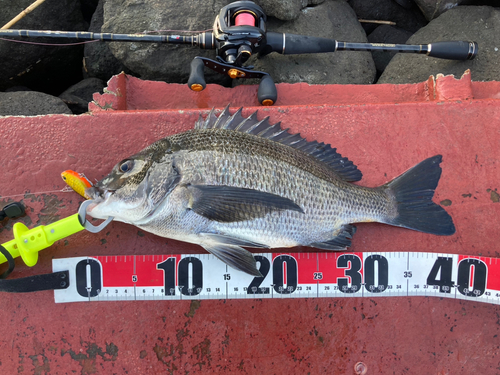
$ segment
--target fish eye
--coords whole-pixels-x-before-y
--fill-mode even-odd
[[[124,173],[128,172],[129,171],[133,168],[133,164],[134,164],[132,160],[127,160],[120,165],[119,170]]]

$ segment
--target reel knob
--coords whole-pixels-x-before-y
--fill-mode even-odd
[[[267,106],[271,106],[276,102],[277,98],[277,89],[275,84],[273,80],[270,75],[266,74],[267,75],[263,76],[260,82],[258,90],[258,100],[261,105]]]
[[[206,88],[206,83],[204,77],[204,62],[200,59],[195,57],[191,63],[191,69],[190,76],[188,80],[188,87],[192,90],[197,92],[202,91]]]

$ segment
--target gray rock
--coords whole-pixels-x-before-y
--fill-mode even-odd
[[[21,91],[15,92],[0,92],[0,115],[3,116],[11,115],[16,116],[30,116],[50,114],[72,114],[71,110],[68,107],[61,99],[44,93],[32,91],[25,92]]]
[[[0,48],[0,90],[4,90],[11,86],[21,85],[29,87],[34,90],[40,90],[57,95],[63,91],[67,86],[81,79],[81,69],[83,53],[83,46],[59,47],[23,44],[1,40]],[[42,4],[14,25],[12,29],[25,29],[38,30],[42,29],[55,30],[86,30],[88,26],[83,19],[79,1],[71,0],[61,0]],[[34,1],[31,0],[20,0],[16,1],[0,0],[0,24],[4,25]],[[23,39],[27,41],[34,42],[69,43],[67,40],[55,41],[54,39],[46,40],[36,39]]]
[[[102,28],[102,32],[125,33],[137,33],[149,30],[183,30],[200,31],[210,29],[221,8],[231,2],[230,0],[198,1],[130,0],[104,0],[104,22]],[[199,48],[185,45],[173,45],[149,43],[126,43],[110,42],[109,47],[114,56],[124,65],[142,79],[182,83],[187,82],[190,71],[190,64],[195,56],[202,56],[215,59],[215,50],[203,50]],[[224,81],[223,76],[205,69],[206,81],[220,83]]]
[[[302,9],[309,6],[314,6],[322,3],[326,0],[260,0],[255,2],[261,6],[265,13],[269,17],[274,17],[286,21],[295,19],[299,16]]]
[[[297,18],[300,14],[301,9],[308,5],[307,2],[303,3],[303,0],[260,0],[258,2],[268,17],[275,17],[281,20],[292,20]]]
[[[448,10],[457,6],[467,1],[468,0],[414,0],[426,18],[429,21],[437,17],[441,14]]]
[[[96,77],[102,80],[107,81],[114,75],[118,74],[123,71],[128,74],[135,74],[124,66],[112,53],[107,42],[93,42],[85,44],[84,53],[84,77]],[[100,33],[102,27],[104,15],[103,14],[103,0],[100,0],[91,20],[90,26],[88,31],[93,32]]]
[[[406,43],[411,44],[425,44],[440,41],[462,40],[467,41],[476,41],[479,46],[478,56],[472,61],[456,61],[433,58],[425,55],[407,54],[398,54],[391,61],[377,83],[415,83],[427,80],[429,76],[441,73],[445,75],[453,74],[457,77],[461,76],[465,70],[470,69],[472,80],[479,81],[500,80],[500,41],[498,37],[500,33],[500,9],[487,6],[459,6],[444,13],[412,36]]]
[[[284,55],[273,53],[260,58],[252,57],[249,61],[249,65],[254,65],[256,70],[264,71],[270,74],[276,83],[283,82],[293,83],[300,82],[306,82],[312,84],[368,84],[373,83],[376,71],[372,57],[369,52],[352,52],[341,51],[333,53],[292,55]],[[289,22],[282,22],[275,20],[269,20],[268,31],[282,32],[335,39],[340,41],[361,42],[367,42],[366,36],[353,11],[344,0],[327,1],[317,6],[303,9],[300,16],[296,20]],[[240,79],[234,84],[255,84],[255,80],[248,80]]]
[[[105,86],[105,82],[100,79],[96,78],[88,78],[70,87],[59,96],[68,106],[74,114],[79,114],[88,112],[88,103],[92,101],[94,93],[102,93]]]
[[[381,25],[374,30],[368,37],[368,41],[371,43],[398,44],[405,44],[407,40],[411,37],[412,33],[397,27],[389,25]],[[385,69],[391,60],[398,52],[373,51],[372,54],[378,74],[380,75]]]

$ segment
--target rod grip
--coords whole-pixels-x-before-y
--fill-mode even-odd
[[[336,48],[336,40],[332,39],[308,36],[284,33],[267,32],[266,36],[267,40],[267,47],[270,47],[271,51],[265,51],[268,52],[275,52],[286,55],[293,54],[320,53],[335,52]]]
[[[443,42],[437,42],[429,44],[429,48],[428,55],[432,57],[455,60],[470,60],[474,59],[477,54],[478,49],[478,45],[476,42],[454,41],[447,41]]]
[[[204,62],[200,59],[195,57],[191,63],[191,70],[190,75],[188,81],[188,86],[191,90],[196,91],[203,91],[206,87],[206,83],[204,77]]]

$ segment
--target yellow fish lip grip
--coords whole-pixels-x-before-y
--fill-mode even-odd
[[[86,208],[95,201],[86,199],[81,205],[77,213],[48,225],[43,225],[30,229],[21,223],[15,223],[13,227],[14,239],[0,245],[9,253],[11,258],[21,257],[27,266],[33,267],[38,262],[38,252],[50,246],[56,241],[62,239],[85,229],[90,232],[97,233],[106,227],[115,217],[109,217],[99,225],[95,226],[86,220]],[[2,251],[0,255],[0,264],[9,261],[9,256]]]

